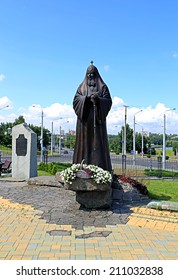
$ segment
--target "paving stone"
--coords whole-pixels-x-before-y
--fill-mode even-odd
[[[76,235],[76,238],[81,238],[85,239],[85,238],[100,237],[107,237],[110,233],[111,235],[112,231],[94,231],[96,232],[91,232],[87,234]]]
[[[71,231],[63,230],[50,230],[52,231],[48,231],[46,232],[50,234],[48,235],[55,236],[70,236],[71,235]]]
[[[26,260],[30,260],[34,259],[41,260],[49,260],[95,259],[112,259],[116,260],[121,259],[171,259],[178,260],[178,213],[167,211],[160,211],[146,207],[147,201],[140,203],[131,202],[121,203],[115,200],[110,210],[89,210],[84,209],[75,201],[75,197],[71,191],[67,191],[61,188],[44,186],[39,186],[27,185],[26,182],[4,182],[0,180],[0,259],[13,260],[21,259]]]

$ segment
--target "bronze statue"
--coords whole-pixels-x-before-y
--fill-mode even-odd
[[[102,79],[97,69],[91,61],[91,65],[87,69],[85,77],[83,81],[79,86],[73,100],[73,107],[77,116],[76,141],[74,150],[73,163],[81,163],[84,158],[86,164],[93,164],[111,172],[112,169],[109,151],[107,134],[106,123],[106,118],[110,109],[112,104],[112,100],[107,86]]]

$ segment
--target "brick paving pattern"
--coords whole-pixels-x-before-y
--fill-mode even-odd
[[[178,259],[178,212],[162,211],[147,208],[146,205],[117,205],[117,201],[112,210],[104,211],[87,211],[79,207],[75,200],[75,193],[58,188],[43,186],[29,186],[24,182],[16,182],[0,181],[0,260],[64,260],[80,259],[81,260],[100,260],[104,259],[111,260],[173,260]]]

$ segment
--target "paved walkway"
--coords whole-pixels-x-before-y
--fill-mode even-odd
[[[178,259],[178,212],[160,211],[148,208],[144,205],[118,205],[109,211],[88,211],[81,209],[75,200],[75,193],[54,187],[40,186],[30,186],[23,182],[18,182],[0,181],[0,260],[44,260],[74,259],[89,260],[91,259],[150,260]]]

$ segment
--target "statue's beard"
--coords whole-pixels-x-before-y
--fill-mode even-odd
[[[92,80],[88,79],[87,81],[87,85],[90,87],[95,87],[96,86],[96,82],[95,79],[90,79]]]

